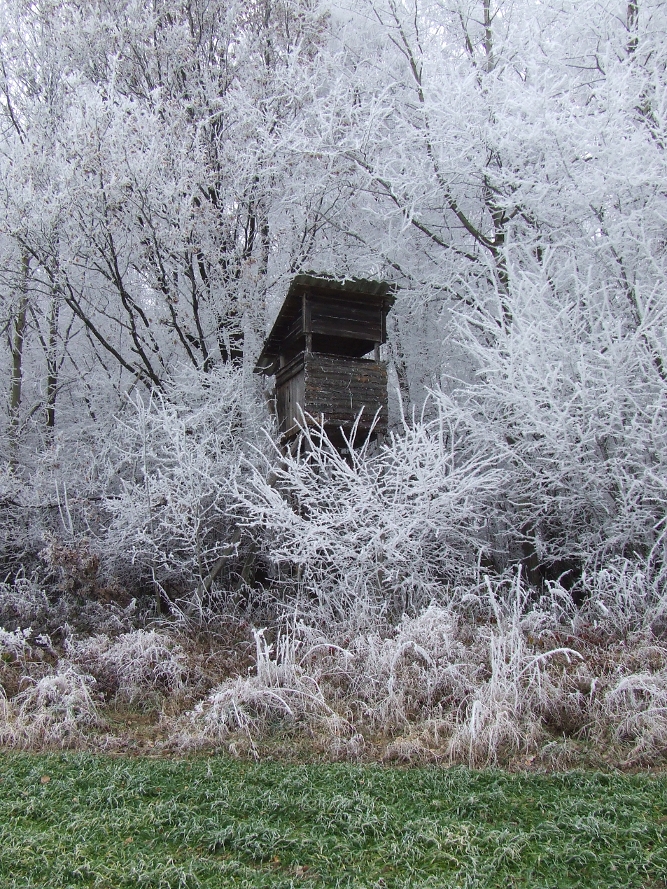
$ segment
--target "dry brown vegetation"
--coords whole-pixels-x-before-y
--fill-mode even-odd
[[[5,746],[25,749],[78,748],[169,753],[221,748],[240,756],[282,755],[333,759],[512,765],[531,768],[560,768],[585,764],[630,768],[662,765],[667,742],[667,641],[665,637],[665,604],[637,569],[627,563],[589,578],[584,603],[576,607],[569,593],[554,584],[541,596],[523,584],[520,573],[504,581],[484,580],[476,590],[454,594],[394,623],[325,622],[277,611],[264,627],[253,626],[242,616],[211,619],[203,630],[182,618],[139,626],[135,609],[97,604],[98,632],[84,634],[68,623],[54,633],[47,597],[27,581],[0,590],[5,629],[0,630],[0,735]],[[63,599],[54,610],[63,617]]]

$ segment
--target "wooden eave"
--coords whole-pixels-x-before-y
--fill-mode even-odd
[[[272,328],[264,343],[263,347],[254,369],[256,373],[274,374],[276,367],[276,363],[280,353],[281,346],[287,338],[290,328],[302,310],[303,293],[324,295],[343,294],[358,297],[361,301],[384,307],[386,313],[395,302],[395,285],[385,282],[355,278],[342,280],[321,276],[306,274],[298,274],[292,281],[286,297],[277,316]]]

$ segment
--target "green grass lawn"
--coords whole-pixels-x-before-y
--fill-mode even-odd
[[[209,756],[180,760],[106,757],[92,754],[43,756],[7,754],[0,756],[0,883],[1,889],[83,887],[315,887],[667,887],[667,776],[572,773],[561,775],[513,775],[495,771],[435,768],[405,769],[342,765],[298,765],[276,762],[256,764]]]

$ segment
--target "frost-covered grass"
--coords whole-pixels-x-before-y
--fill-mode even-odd
[[[461,768],[393,769],[345,765],[290,765],[283,762],[243,763],[224,757],[199,757],[182,760],[101,757],[89,755],[6,755],[0,758],[0,881],[5,889],[103,887],[279,887],[471,887],[657,887],[667,880],[667,776],[611,775],[577,772],[559,775],[511,775],[495,770],[476,772]]]
[[[6,721],[12,745],[30,748],[45,746],[71,747],[85,742],[87,729],[100,727],[102,722],[94,697],[94,681],[91,677],[81,673],[71,667],[67,666],[45,675],[30,684],[12,700],[15,717]]]
[[[40,631],[41,598],[23,604],[23,617],[30,625],[0,630],[0,744],[26,749],[159,750],[172,753],[221,748],[237,756],[298,755],[336,760],[512,766],[552,770],[582,765],[626,768],[663,766],[667,760],[667,646],[665,593],[636,567],[624,562],[587,577],[584,601],[579,605],[557,584],[539,593],[524,583],[520,572],[456,590],[394,622],[362,609],[337,622],[295,605],[259,604],[253,615],[267,620],[263,627],[238,616],[205,628],[178,619],[90,634],[70,628],[58,638]]]
[[[625,564],[588,578],[584,604],[575,605],[569,593],[555,585],[541,595],[523,583],[520,573],[461,591],[392,623],[372,615],[336,623],[294,610],[279,612],[263,627],[238,618],[207,632],[177,621],[115,633],[69,634],[57,641],[32,626],[0,631],[0,742],[6,747],[33,749],[160,750],[173,753],[220,748],[239,756],[293,755],[337,760],[489,765],[552,770],[582,765],[625,768],[662,766],[667,758],[667,646],[664,596],[637,569]]]
[[[97,634],[82,640],[69,641],[67,647],[68,656],[77,663],[84,666],[106,687],[111,698],[136,704],[151,691],[168,693],[177,696],[183,688],[186,671],[186,657],[182,648],[174,638],[166,633],[153,630],[136,630],[111,639],[108,635]]]
[[[548,768],[572,766],[583,760],[627,767],[663,763],[667,746],[667,644],[662,623],[654,621],[655,608],[621,615],[623,604],[610,598],[606,571],[602,591],[591,584],[586,604],[577,608],[565,591],[557,587],[542,597],[522,584],[520,574],[504,583],[487,582],[476,594],[431,605],[413,617],[404,616],[397,624],[351,630],[349,626],[286,619],[272,628],[270,643],[266,631],[255,631],[255,666],[248,674],[226,677],[185,716],[172,738],[176,746],[188,750],[207,743],[260,756],[261,743],[278,728],[292,739],[305,739],[321,754],[335,758],[368,758],[411,762],[430,761],[478,766],[527,761]]]

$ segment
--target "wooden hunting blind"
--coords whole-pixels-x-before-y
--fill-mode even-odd
[[[286,442],[299,432],[300,410],[318,420],[323,416],[326,431],[333,440],[338,439],[340,429],[349,432],[363,407],[358,433],[368,436],[374,418],[379,409],[378,421],[371,435],[385,434],[387,427],[387,369],[379,354],[380,345],[386,341],[386,317],[394,301],[394,287],[388,283],[358,279],[339,281],[325,277],[300,274],[295,277],[260,355],[255,370],[275,377],[276,406],[279,429]]]

